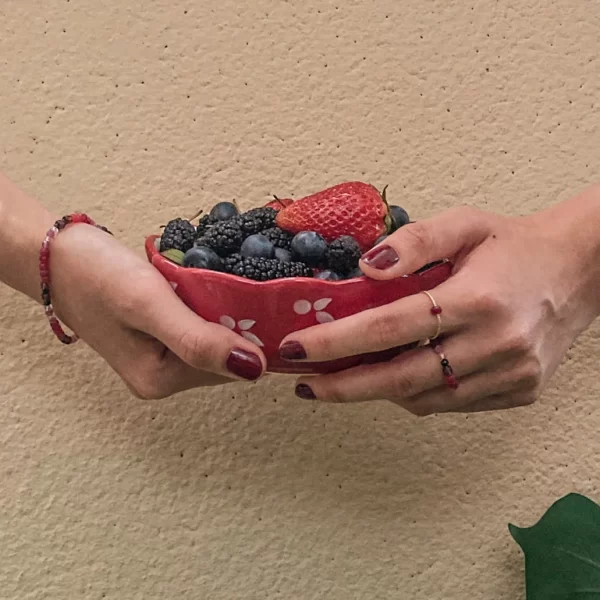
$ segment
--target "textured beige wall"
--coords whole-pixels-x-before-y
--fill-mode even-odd
[[[0,13],[0,168],[59,213],[81,208],[109,226],[129,245],[141,250],[143,237],[171,216],[234,197],[247,208],[272,194],[302,193],[354,177],[390,186],[390,196],[418,218],[463,202],[509,213],[528,212],[567,197],[600,177],[600,6],[596,0],[447,1],[416,0],[194,1],[169,0],[1,0]],[[189,393],[160,403],[130,399],[117,377],[85,346],[65,349],[52,340],[39,308],[4,289],[0,290],[0,597],[10,599],[263,599],[523,599],[522,557],[506,531],[507,521],[530,525],[557,496],[575,490],[599,500],[600,406],[600,328],[597,323],[574,348],[542,402],[532,408],[504,414],[414,418],[386,404],[326,406],[294,399],[291,379],[272,375],[256,385]]]

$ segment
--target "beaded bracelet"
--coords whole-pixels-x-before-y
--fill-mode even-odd
[[[95,227],[107,233],[112,234],[108,229],[95,223],[95,222],[85,214],[77,213],[66,216],[55,222],[54,226],[48,231],[40,249],[40,263],[41,295],[45,313],[49,321],[50,326],[53,332],[62,343],[67,345],[75,343],[80,338],[74,333],[71,335],[66,334],[59,321],[55,315],[52,303],[50,287],[51,282],[49,266],[50,250],[50,243],[58,234],[70,224],[87,224]]]

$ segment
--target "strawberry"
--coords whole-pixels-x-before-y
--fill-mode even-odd
[[[302,231],[314,231],[320,234],[326,241],[330,242],[343,235],[352,236],[358,243],[363,251],[370,249],[381,235],[389,232],[392,223],[385,196],[385,188],[381,194],[373,185],[360,182],[346,182],[298,200],[284,209],[280,210],[276,218],[276,224],[282,229],[295,233]]]
[[[274,195],[274,199],[266,204],[265,207],[272,208],[278,211],[288,206],[294,202],[292,199],[281,199]]]

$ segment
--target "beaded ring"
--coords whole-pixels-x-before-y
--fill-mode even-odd
[[[459,385],[449,361],[445,355],[440,342],[436,341],[439,337],[442,327],[442,318],[441,320],[442,308],[437,303],[431,293],[423,290],[423,294],[427,295],[431,302],[432,306],[430,310],[431,314],[437,318],[437,329],[435,335],[428,340],[432,349],[439,357],[443,375],[446,385],[452,389],[457,389]]]
[[[75,333],[68,335],[62,327],[58,319],[55,315],[52,303],[50,286],[51,280],[49,267],[50,249],[51,241],[63,230],[70,224],[87,224],[95,227],[107,233],[112,234],[108,229],[95,223],[91,218],[84,214],[79,213],[75,213],[63,217],[59,220],[55,222],[54,226],[48,231],[40,249],[40,264],[41,294],[43,306],[51,328],[53,332],[62,343],[67,345],[75,343],[79,338]]]
[[[432,350],[439,356],[443,374],[446,385],[450,388],[455,390],[459,387],[459,383],[447,358],[445,355],[440,342],[435,340],[431,345]]]

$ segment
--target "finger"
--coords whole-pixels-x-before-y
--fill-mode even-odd
[[[513,379],[502,369],[489,372],[479,372],[463,378],[459,380],[459,386],[456,390],[441,386],[410,398],[390,401],[417,416],[426,416],[438,413],[458,412],[471,404],[488,400],[491,396],[503,397],[506,402],[504,406],[498,405],[498,408],[509,408],[513,405],[508,401],[510,394],[515,392],[520,393]]]
[[[165,396],[170,396],[188,390],[203,387],[211,387],[226,384],[236,380],[231,377],[227,377],[220,375],[199,370],[187,364],[171,351],[168,351],[165,356],[164,361],[165,362],[164,375],[161,379]]]
[[[360,263],[361,270],[369,277],[376,279],[390,279],[414,272],[428,263],[443,259],[452,259],[482,243],[490,233],[492,224],[491,215],[469,207],[460,207],[448,210],[432,218],[407,224],[389,236],[385,240],[363,256]]]
[[[469,413],[482,412],[488,412],[506,409],[508,405],[513,408],[529,406],[534,403],[536,399],[533,395],[526,393],[516,393],[508,395],[494,395],[472,403],[453,412]]]
[[[327,402],[359,402],[379,399],[406,400],[438,387],[445,383],[439,356],[428,345],[405,353],[388,362],[361,366],[331,374],[308,378],[299,378],[298,383],[300,393]],[[444,342],[444,351],[446,356],[451,357],[451,363],[455,376],[460,378],[491,366],[498,360],[488,339],[477,336],[459,336],[450,338]]]
[[[280,356],[286,360],[328,361],[350,356],[386,350],[433,337],[437,333],[438,323],[437,317],[431,313],[431,300],[424,294],[415,294],[380,307],[367,310],[339,320],[314,326],[291,334],[284,338],[280,347]],[[469,315],[465,314],[463,298],[464,290],[453,282],[449,281],[435,288],[435,302],[444,308],[441,317],[441,334],[455,333],[467,322]]]
[[[160,302],[153,303],[145,316],[145,331],[162,342],[186,363],[195,369],[246,380],[256,380],[263,374],[266,367],[266,359],[260,348],[256,345],[223,326],[205,321],[185,305],[175,294],[169,285],[165,282],[166,288]]]

